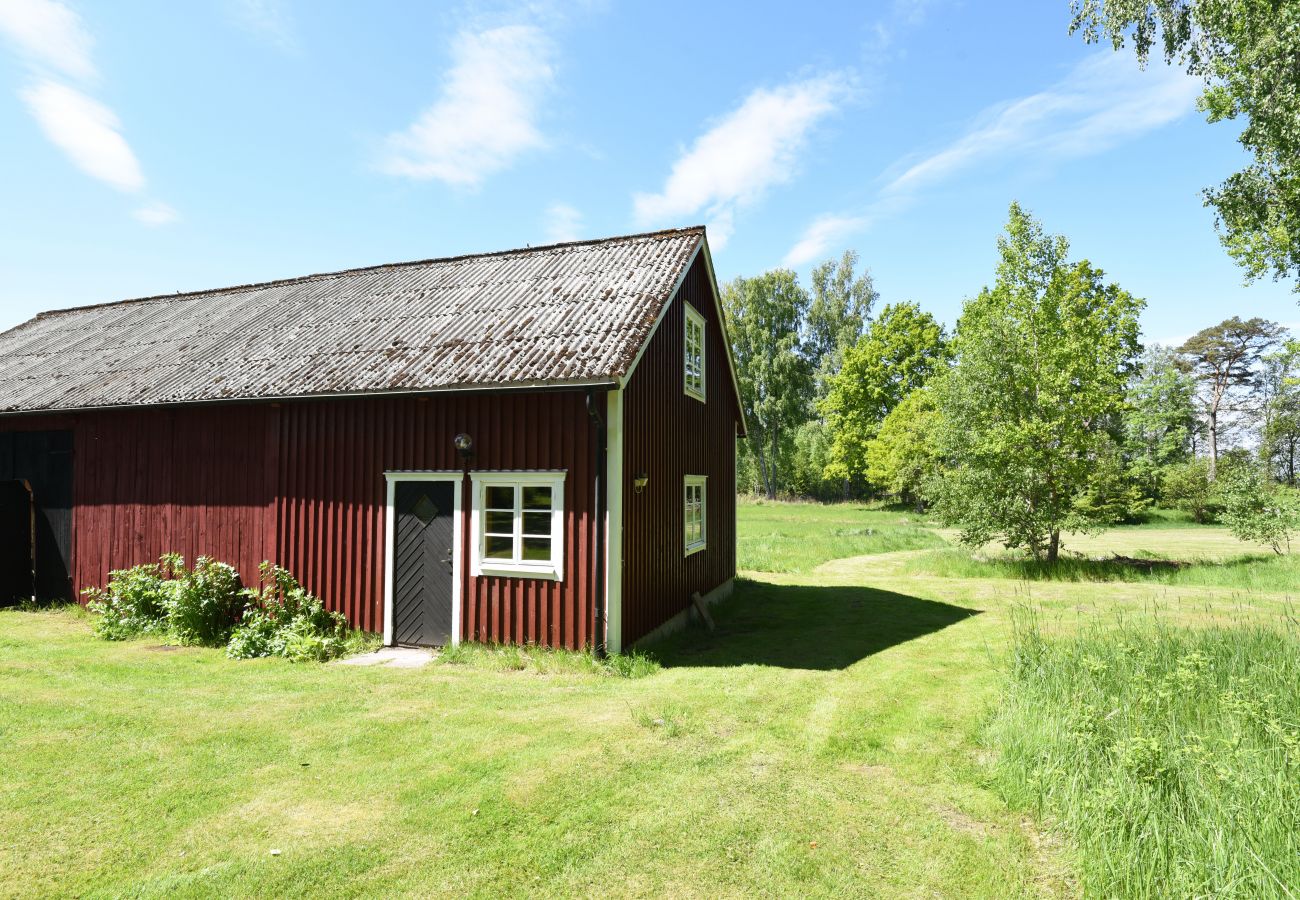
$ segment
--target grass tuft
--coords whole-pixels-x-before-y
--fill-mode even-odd
[[[1073,843],[1085,895],[1139,897],[1289,897],[1286,885],[1300,884],[1300,675],[1300,637],[1293,623],[1275,627],[1242,624],[1231,628],[1182,629],[1155,624],[1109,626],[1096,624],[1070,637],[1045,637],[1033,619],[1018,620],[1006,692],[985,731],[985,740],[997,754],[995,782],[1010,803],[1057,822]]]
[[[623,654],[612,654],[601,661],[590,652],[546,648],[533,645],[516,645],[464,642],[441,649],[435,660],[440,665],[464,666],[481,670],[504,672],[529,672],[540,675],[590,675],[634,679],[652,675],[660,670],[660,664],[655,659],[635,649]]]

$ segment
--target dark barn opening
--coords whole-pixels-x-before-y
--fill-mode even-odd
[[[0,606],[8,606],[33,596],[34,580],[33,527],[34,521],[31,493],[25,482],[14,480],[0,481]]]
[[[68,431],[20,431],[0,434],[0,482],[19,486],[25,498],[9,487],[0,506],[0,533],[8,535],[13,528],[25,534],[11,550],[9,540],[3,540],[0,559],[6,573],[16,564],[20,574],[0,574],[0,603],[11,602],[10,592],[16,590],[14,597],[34,598],[38,601],[72,601],[73,597],[71,573],[72,463],[72,433]],[[23,557],[35,563],[23,565]],[[24,506],[27,523],[23,527]]]

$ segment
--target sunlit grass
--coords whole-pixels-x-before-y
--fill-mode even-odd
[[[818,504],[749,502],[742,504],[738,522],[738,568],[744,571],[792,573],[807,572],[826,561],[855,556],[946,546],[946,542],[918,514],[857,504]]]

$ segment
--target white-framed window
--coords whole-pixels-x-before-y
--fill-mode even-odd
[[[475,550],[472,562],[472,574],[562,579],[564,518],[563,492],[565,476],[563,471],[541,472],[484,472],[471,474],[474,499],[471,516]]]
[[[707,536],[707,476],[687,475],[684,479],[684,549],[687,556],[706,548]]]
[[[684,387],[685,393],[703,402],[705,397],[705,318],[689,304],[685,302],[684,369]]]

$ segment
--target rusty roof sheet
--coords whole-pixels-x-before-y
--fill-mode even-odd
[[[0,335],[0,412],[69,410],[116,406],[363,393],[608,382],[625,375],[704,237],[701,227],[479,255],[403,263],[209,291],[161,296],[44,313]]]

